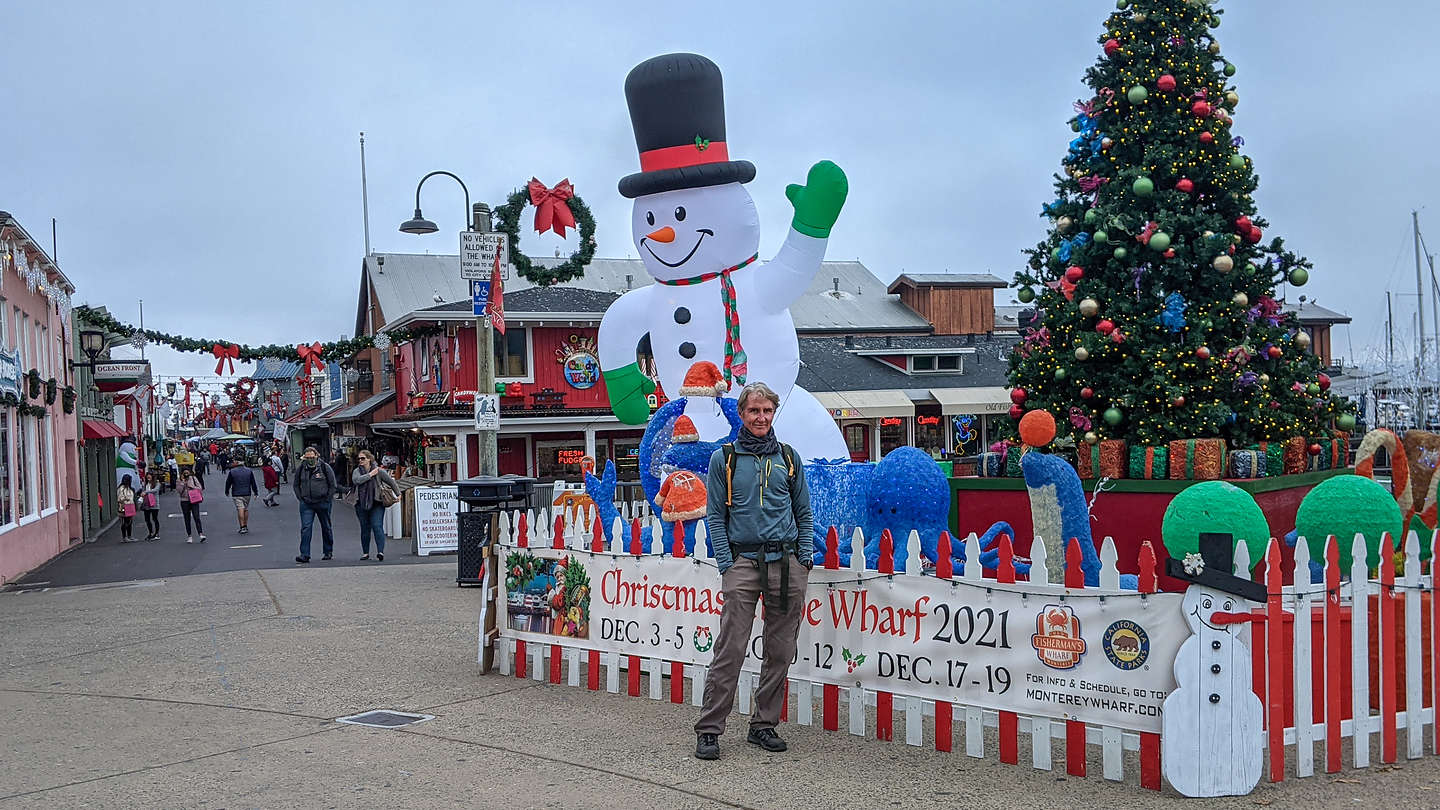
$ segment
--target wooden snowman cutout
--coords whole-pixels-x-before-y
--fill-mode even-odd
[[[1265,603],[1264,585],[1233,575],[1234,538],[1228,534],[1200,534],[1198,552],[1167,560],[1167,574],[1192,583],[1182,599],[1182,611],[1193,635],[1181,645],[1173,668],[1178,687],[1163,703],[1162,754],[1165,776],[1177,791],[1192,798],[1250,794],[1258,782],[1263,767],[1262,703],[1252,690],[1251,654],[1239,635],[1244,623],[1264,617],[1249,613],[1249,602]]]

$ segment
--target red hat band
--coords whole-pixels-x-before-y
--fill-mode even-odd
[[[640,153],[639,157],[642,172],[648,172],[682,168],[713,163],[722,163],[730,161],[726,142],[711,142],[697,139],[697,143],[660,148]]]

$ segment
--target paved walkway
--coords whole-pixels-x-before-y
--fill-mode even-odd
[[[480,590],[456,588],[448,565],[383,565],[249,570],[70,588],[0,593],[0,807],[208,808],[669,807],[787,807],[1146,808],[1181,804],[1175,794],[1146,792],[1135,784],[1133,758],[1126,784],[1080,779],[806,727],[784,726],[792,751],[771,756],[728,734],[717,764],[692,759],[692,707],[477,673],[475,622]],[[1433,807],[1440,803],[1440,757],[1261,787],[1249,798],[1184,802],[1185,807]],[[335,718],[375,707],[434,714],[435,719],[396,731],[336,724]],[[1092,745],[1092,772],[1099,773],[1098,749]]]

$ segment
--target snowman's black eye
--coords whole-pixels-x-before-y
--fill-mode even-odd
[[[653,212],[647,212],[646,217],[647,224],[651,226],[655,225],[655,220]]]
[[[684,207],[680,206],[675,209],[674,214],[676,221],[679,222],[684,221],[686,217],[686,211]]]

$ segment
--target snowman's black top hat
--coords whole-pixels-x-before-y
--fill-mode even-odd
[[[1233,575],[1235,541],[1233,535],[1220,533],[1200,533],[1198,540],[1198,560],[1192,558],[1188,567],[1185,560],[1171,557],[1167,560],[1167,575],[1257,602],[1262,603],[1267,602],[1267,593],[1264,584]]]
[[[747,183],[755,177],[755,167],[748,161],[730,159],[726,136],[722,78],[719,68],[711,60],[697,54],[679,53],[655,57],[637,65],[626,77],[625,91],[640,159],[641,171],[620,179],[619,190],[623,197],[631,198],[673,190],[717,185],[733,182]]]

